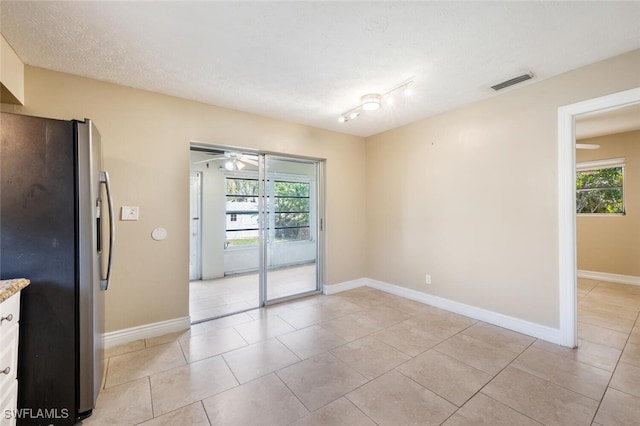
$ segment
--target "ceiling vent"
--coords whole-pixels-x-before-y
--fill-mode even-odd
[[[522,82],[533,78],[533,74],[530,72],[510,79],[492,86],[490,87],[493,89],[497,91],[511,86]]]

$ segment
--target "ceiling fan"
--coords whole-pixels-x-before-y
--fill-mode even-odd
[[[588,149],[592,150],[599,149],[601,145],[597,144],[592,144],[576,143],[576,149]]]
[[[197,161],[192,164],[199,164],[206,163],[214,161],[221,161],[225,162],[220,167],[230,171],[237,170],[242,170],[245,166],[245,164],[249,164],[258,167],[258,162],[254,159],[253,159],[248,156],[241,153],[235,152],[226,152],[222,153],[218,152],[206,153],[212,157],[207,159]]]

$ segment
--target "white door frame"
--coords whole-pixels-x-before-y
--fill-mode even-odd
[[[558,111],[558,237],[559,259],[559,293],[560,315],[560,344],[569,347],[576,347],[578,342],[577,329],[577,269],[575,191],[576,180],[575,131],[575,117],[582,115],[603,112],[620,108],[640,103],[640,87],[560,107]]]
[[[190,255],[190,263],[189,280],[198,280],[202,278],[202,262],[201,260],[202,254],[201,248],[202,238],[202,172],[198,171],[190,171]],[[196,175],[198,179],[198,189],[195,201],[192,184],[193,186],[193,179]],[[198,220],[194,235],[193,231],[194,211],[194,201],[197,213]],[[195,255],[195,265],[191,262]],[[193,236],[196,237],[194,242]]]

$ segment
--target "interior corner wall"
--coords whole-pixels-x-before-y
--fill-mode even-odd
[[[580,143],[599,144],[600,148],[596,150],[577,150],[576,158],[578,162],[617,158],[625,158],[624,189],[625,215],[598,216],[577,215],[577,255],[578,269],[586,271],[640,277],[640,131],[633,131],[580,140]]]
[[[557,118],[559,107],[640,86],[640,49],[548,79],[507,90],[486,100],[407,125],[366,139],[368,220],[367,269],[370,278],[556,329],[559,327],[560,307],[559,302]],[[431,274],[432,284],[425,284],[425,274]]]
[[[315,158],[326,159],[326,196],[325,217],[326,265],[325,284],[333,284],[365,277],[365,224],[360,215],[345,212],[362,212],[365,202],[365,144],[363,138],[318,129],[200,103],[34,67],[25,66],[25,106],[2,104],[2,111],[61,119],[92,119],[101,133],[105,168],[110,172],[115,206],[140,206],[139,221],[116,221],[116,242],[112,285],[106,295],[106,331],[111,332],[188,316],[189,248],[189,165],[190,141],[195,140],[216,145],[227,145]],[[166,227],[169,236],[163,241],[152,240],[151,233],[155,227]]]

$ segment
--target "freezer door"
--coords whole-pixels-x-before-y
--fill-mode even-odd
[[[38,409],[61,414],[67,412],[68,418],[48,419],[46,424],[73,425],[77,406],[77,287],[77,209],[75,132],[72,121],[53,120],[1,112],[0,117],[0,278],[27,277],[32,283],[21,292],[21,307],[18,364],[18,409],[34,410],[32,416],[27,415],[16,420],[18,425],[41,425],[45,420],[34,415]]]
[[[102,199],[100,177],[102,162],[101,140],[99,132],[89,119],[82,122],[75,122],[77,129],[78,186],[79,238],[79,286],[78,297],[79,321],[78,326],[79,360],[78,419],[91,415],[101,386],[103,374],[104,308],[104,293],[100,288],[101,271],[103,247],[102,229]]]

